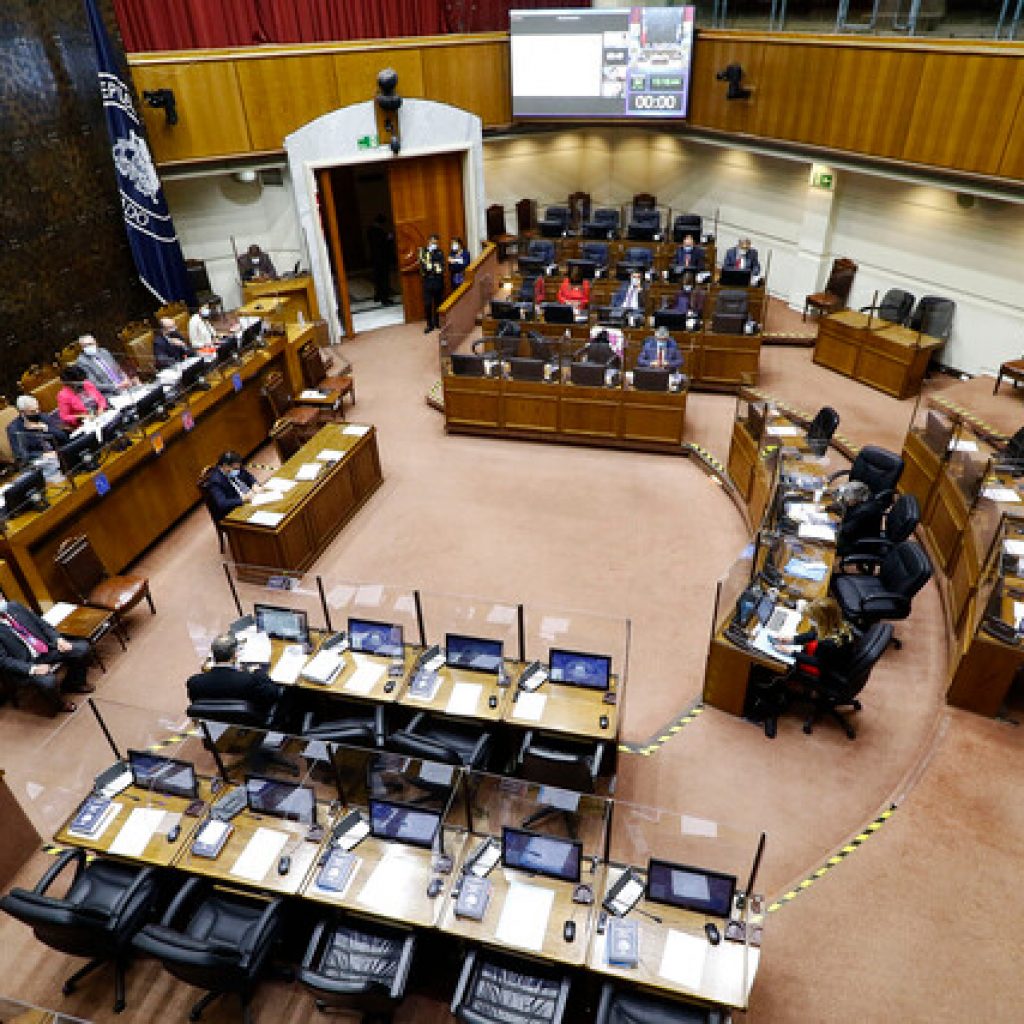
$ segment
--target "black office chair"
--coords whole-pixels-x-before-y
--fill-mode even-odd
[[[878,306],[874,310],[874,314],[877,318],[899,325],[906,325],[914,307],[915,298],[913,294],[901,289],[894,288],[887,290]],[[861,312],[867,312],[873,308],[870,306],[861,307]]]
[[[929,580],[932,574],[932,567],[927,555],[919,545],[912,541],[904,541],[891,548],[884,557],[857,554],[844,557],[832,577],[831,589],[843,612],[845,618],[862,630],[879,621],[901,620],[909,617],[913,598]],[[902,644],[894,636],[892,641],[897,648]]]
[[[645,270],[649,270],[653,262],[653,253],[651,249],[640,247],[630,247],[625,250],[624,262],[639,266]]]
[[[515,773],[522,778],[540,784],[579,793],[593,793],[604,753],[604,745],[600,742],[582,742],[553,735],[540,734],[529,729],[524,737],[517,755]],[[542,806],[523,821],[521,827],[528,828],[556,814],[563,814],[570,837],[575,838],[576,827],[573,815],[553,806]]]
[[[533,961],[527,961],[480,950],[474,950],[467,955],[450,1009],[462,1024],[558,1024],[563,1020],[570,988],[570,978],[556,969]]]
[[[541,235],[548,239],[562,236],[568,229],[571,217],[571,210],[566,206],[549,206],[545,211],[544,217],[539,220],[538,225]]]
[[[598,340],[591,340],[574,353],[574,360],[600,364],[606,367],[616,368],[620,367],[620,359],[609,342]]]
[[[493,358],[508,359],[517,355],[519,346],[519,336],[518,331],[514,334],[500,333],[494,337],[482,337],[474,340],[471,346],[471,351],[475,355]],[[508,320],[501,323],[509,323]]]
[[[691,235],[696,243],[701,242],[703,221],[699,215],[691,214],[683,214],[675,217],[673,221],[672,240],[680,244],[687,235]]]
[[[547,338],[535,331],[531,331],[528,336],[530,358],[542,360],[546,362],[557,362],[559,351],[559,345],[558,340]]]
[[[634,209],[632,217],[627,228],[627,237],[633,239],[653,239],[661,232],[661,211],[650,209]]]
[[[717,294],[715,309],[712,316],[712,329],[714,333],[739,335],[743,333],[748,316],[749,300],[746,291],[724,289]]]
[[[819,715],[825,713],[840,724],[849,740],[855,739],[856,731],[841,711],[845,708],[859,712],[863,707],[857,698],[867,683],[873,669],[894,639],[892,625],[876,621],[852,641],[847,662],[841,666],[822,666],[819,675],[808,674],[806,667],[798,663],[779,682],[786,687],[787,694],[810,702],[811,709],[803,725],[804,734],[810,734]]]
[[[602,269],[607,268],[609,261],[609,252],[608,245],[604,243],[594,242],[584,242],[581,246],[580,254],[582,259],[590,260],[594,262],[598,269]]]
[[[284,912],[284,899],[278,898],[267,901],[215,889],[212,882],[194,877],[186,882],[170,904],[160,923],[146,926],[135,936],[134,945],[136,949],[159,960],[164,968],[176,978],[207,991],[188,1014],[191,1021],[198,1021],[206,1007],[222,994],[237,993],[242,1003],[244,1024],[249,1024],[251,998],[269,955]]]
[[[909,539],[920,522],[920,508],[917,498],[910,494],[902,494],[894,502],[885,517],[884,525],[875,536],[860,538],[841,554],[853,557],[859,554],[872,555],[884,558],[893,547]]]
[[[827,451],[828,444],[839,425],[840,417],[837,411],[831,407],[825,405],[816,414],[809,425],[807,431],[807,439],[808,445],[813,454],[820,457]]]
[[[416,945],[415,933],[363,920],[328,919],[316,924],[297,978],[313,995],[317,1010],[349,1009],[390,1021],[392,1011],[404,998]]]
[[[935,296],[924,296],[919,301],[909,319],[909,328],[948,342],[950,336],[956,305],[951,299]]]
[[[115,990],[114,1013],[121,1013],[125,1007],[125,972],[131,953],[132,939],[144,924],[158,895],[158,876],[153,868],[140,868],[102,859],[88,863],[85,850],[64,850],[31,891],[15,888],[0,899],[0,909],[31,927],[36,938],[51,948],[72,956],[90,958],[86,965],[66,980],[62,989],[63,995],[70,995],[81,980],[104,964],[112,961],[115,971]],[[73,863],[75,868],[71,884],[63,898],[48,895],[47,891],[66,867]]]
[[[230,725],[252,730],[257,733],[280,732],[293,733],[290,695],[286,695],[267,710],[249,701],[234,699],[205,699],[192,701],[185,710],[188,717],[200,723],[213,723],[217,725]],[[264,748],[261,742],[255,742],[246,751],[243,759],[250,770],[260,771],[267,767],[272,766],[293,775],[299,774],[299,766],[273,750]],[[210,739],[204,739],[204,744],[209,745]]]
[[[542,259],[547,264],[552,264],[556,262],[555,247],[554,242],[541,239],[532,239],[528,245],[527,254],[529,258]]]
[[[582,224],[582,235],[586,238],[614,238],[618,233],[620,221],[620,215],[618,210],[613,208],[598,208],[593,210],[591,218]]]
[[[694,1006],[674,1000],[632,990],[619,990],[611,981],[603,985],[594,1024],[722,1024],[723,1018],[720,1011],[703,1007]]]
[[[332,699],[324,712],[307,711],[302,720],[300,731],[303,739],[342,744],[353,746],[379,748],[383,747],[386,735],[386,710],[384,705]]]
[[[409,756],[451,765],[480,769],[485,767],[491,746],[491,734],[481,730],[477,726],[444,718],[433,718],[419,711],[404,729],[393,732],[385,741],[386,749]]]
[[[904,469],[904,462],[902,457],[886,449],[872,445],[866,445],[858,452],[849,470],[841,470],[831,474],[827,481],[831,483],[846,476],[851,481],[860,481],[867,485],[874,496],[888,492],[892,495]]]
[[[880,537],[882,530],[882,525],[886,513],[892,505],[893,491],[884,491],[879,494],[871,496],[865,501],[847,508],[837,529],[836,544],[836,554],[841,557],[853,550],[861,540]]]
[[[1000,454],[1006,460],[1014,462],[1024,462],[1024,427],[1022,427],[1011,437],[1003,448]]]

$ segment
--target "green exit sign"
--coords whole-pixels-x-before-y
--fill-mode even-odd
[[[376,134],[366,135],[357,138],[357,149],[370,149],[377,148],[378,144],[378,138]]]

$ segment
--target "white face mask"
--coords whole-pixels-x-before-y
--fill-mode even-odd
[[[83,352],[88,355],[95,355],[97,351],[97,344],[87,344],[82,346]]]
[[[0,598],[0,614],[5,614],[8,609],[8,602],[4,599]]]
[[[438,247],[436,242],[430,242],[428,245],[428,249],[431,251],[435,251]]]
[[[200,315],[205,318],[208,318],[210,315],[210,308],[205,306],[200,308]]]

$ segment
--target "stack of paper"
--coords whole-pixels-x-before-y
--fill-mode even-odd
[[[303,463],[296,472],[296,479],[300,481],[311,481],[316,480],[322,468],[322,463],[316,462]]]
[[[57,627],[62,621],[76,609],[76,605],[64,602],[58,602],[51,607],[43,616],[44,620],[53,627]]]
[[[356,436],[361,436],[369,432],[370,428],[369,426],[357,424],[349,424],[344,427],[342,432],[347,435]]]
[[[282,493],[286,493],[295,487],[295,481],[277,477],[272,477],[264,483],[263,487]]]
[[[248,521],[250,524],[269,527],[275,527],[284,519],[284,513],[265,511],[258,511],[249,516]]]
[[[282,499],[283,494],[275,491],[260,491],[252,494],[249,498],[249,503],[256,507],[276,502]]]
[[[307,656],[301,644],[287,646],[271,672],[271,679],[275,682],[288,685],[294,684],[307,661]]]
[[[238,638],[242,641],[242,646],[237,655],[237,661],[241,664],[269,664],[272,656],[271,641],[269,635],[253,628],[238,634]]]
[[[318,460],[332,463],[340,461],[344,458],[344,452],[334,449],[323,449],[315,456]]]
[[[798,528],[798,535],[801,539],[831,542],[835,542],[835,529],[832,525],[804,523]]]

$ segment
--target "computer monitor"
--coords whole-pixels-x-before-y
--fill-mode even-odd
[[[3,493],[4,513],[8,518],[32,509],[41,510],[47,508],[49,504],[46,495],[46,482],[42,471],[33,467],[19,474]]]
[[[187,391],[203,378],[207,368],[205,360],[201,357],[193,357],[183,364],[177,384],[178,393]]]
[[[421,848],[430,849],[441,826],[442,812],[426,810],[421,807],[403,803],[371,798],[368,800],[370,816],[370,830],[372,835],[378,838],[390,840]]]
[[[634,370],[633,383],[636,390],[650,392],[668,392],[671,370],[653,367],[636,367]]]
[[[403,627],[399,624],[353,618],[349,617],[348,622],[349,641],[352,651],[394,657],[404,653],[403,634]]]
[[[578,386],[593,387],[604,387],[606,383],[606,368],[604,364],[593,362],[578,362],[570,364],[570,379],[571,383]]]
[[[87,429],[57,449],[63,471],[66,475],[71,476],[95,470],[99,464],[99,454],[102,447],[101,440],[93,429]]]
[[[715,917],[728,918],[731,913],[736,883],[735,876],[655,859],[651,858],[648,864],[645,896],[647,900]]]
[[[255,603],[254,610],[257,629],[274,639],[305,644],[309,642],[308,616],[305,611]]]
[[[253,812],[297,821],[307,824],[316,824],[316,799],[314,789],[310,786],[291,783],[258,775],[246,775],[245,780],[247,806]]]
[[[469,377],[486,377],[485,357],[479,355],[464,353],[452,353],[451,358],[451,370],[453,375]]]
[[[261,318],[257,318],[254,322],[245,327],[241,334],[240,345],[243,349],[252,345],[259,341],[262,336],[263,330],[263,323]]]
[[[535,276],[544,274],[548,264],[544,258],[531,256],[520,256],[517,261],[517,270],[521,276]]]
[[[568,275],[572,276],[574,269],[577,270],[581,279],[595,279],[597,268],[597,263],[590,259],[580,258],[578,259],[569,259],[567,262]]]
[[[751,281],[752,273],[751,269],[728,269],[722,268],[720,275],[720,279],[719,283],[724,286],[745,287],[749,286]]]
[[[609,306],[602,306],[597,308],[597,320],[599,325],[609,325],[620,326],[625,322],[627,312],[623,307]]]
[[[502,831],[502,864],[507,867],[572,883],[579,883],[581,874],[582,841],[569,840],[505,826]]]
[[[128,750],[128,759],[134,786],[152,792],[158,792],[194,800],[198,795],[198,783],[194,767],[190,762],[134,750]]]
[[[552,648],[549,657],[549,675],[552,682],[603,691],[608,690],[611,673],[611,660],[610,656]]]
[[[240,350],[241,344],[240,336],[230,335],[218,343],[216,351],[216,361],[218,365],[228,361],[237,356]]]
[[[503,656],[503,642],[456,634],[446,633],[445,650],[446,664],[451,667],[484,672],[497,673],[501,667]]]
[[[167,400],[162,385],[154,385],[134,403],[133,410],[134,417],[138,420],[143,422],[152,417],[166,417]]]
[[[518,357],[512,357],[509,362],[512,380],[544,381],[545,360],[541,359]]]
[[[687,317],[691,314],[676,310],[657,310],[654,315],[654,321],[655,327],[665,326],[670,330],[682,330],[686,328]]]
[[[575,319],[575,312],[573,308],[570,304],[557,303],[544,303],[542,306],[543,314],[543,318],[546,323],[561,324],[573,324]]]
[[[510,320],[515,321],[520,319],[520,308],[515,302],[503,300],[492,300],[490,307],[491,316],[497,320]]]

